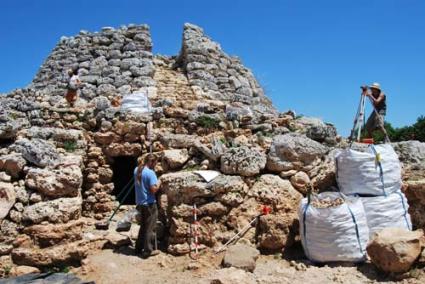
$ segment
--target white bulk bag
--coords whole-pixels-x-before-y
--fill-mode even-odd
[[[370,236],[375,232],[388,227],[394,227],[405,228],[409,230],[412,230],[411,218],[408,212],[408,205],[407,200],[403,193],[398,191],[387,196],[365,197],[360,198],[365,209]]]
[[[135,93],[129,94],[124,96],[121,103],[121,111],[129,111],[139,113],[147,113],[151,111],[151,105],[145,92],[137,92]]]
[[[390,144],[384,144],[382,145],[373,145],[369,146],[367,152],[361,152],[350,149],[342,151],[336,156],[336,175],[339,188],[344,195],[360,194],[377,196],[382,195],[387,195],[401,189],[401,167],[398,157],[393,148]]]
[[[320,199],[329,198],[333,200],[339,197],[343,197],[345,201],[342,205],[328,208],[316,208],[309,202],[307,198],[302,199],[298,212],[300,223],[300,230],[301,240],[306,256],[311,260],[317,262],[344,261],[357,262],[364,261],[366,254],[366,247],[369,237],[369,230],[367,226],[366,215],[364,211],[363,205],[359,198],[352,196],[348,197],[336,192],[325,192],[311,197],[316,198]]]
[[[351,196],[349,197],[342,197],[346,200],[342,205],[328,208],[316,208],[308,202],[307,198],[302,199],[298,212],[300,223],[300,235],[305,254],[311,260],[317,262],[347,261],[354,262],[359,262],[365,259],[367,245],[369,234],[366,217],[362,203],[358,197]],[[331,198],[332,200],[342,196],[339,192],[325,192],[311,198]]]

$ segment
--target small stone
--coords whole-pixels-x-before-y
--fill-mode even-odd
[[[0,244],[0,256],[11,254],[9,253],[12,251],[13,247],[13,245]]]
[[[286,171],[282,171],[279,175],[280,177],[285,179],[286,178],[290,177],[296,174],[297,172],[297,170],[290,170]]]
[[[188,151],[185,149],[177,149],[173,150],[167,150],[163,151],[163,160],[166,166],[170,169],[176,169],[181,167],[186,163],[189,158]]]
[[[16,196],[13,185],[10,183],[0,182],[0,221],[7,216],[10,210],[13,206],[14,205],[16,200]]]
[[[304,172],[300,171],[301,172],[298,172],[290,178],[291,184],[299,191],[303,194],[306,194],[310,183],[310,179],[308,175]]]
[[[0,181],[6,182],[10,182],[11,180],[11,176],[7,174],[4,172],[0,172]]]
[[[197,270],[201,268],[201,264],[198,262],[192,262],[187,265],[187,270]]]
[[[33,203],[37,203],[42,201],[42,196],[40,194],[36,193],[32,193],[30,196],[30,202]]]
[[[246,245],[240,244],[235,244],[237,245],[229,246],[227,250],[222,262],[223,267],[233,267],[242,269],[250,272],[254,271],[256,264],[256,260],[259,255],[259,251],[252,247]]]

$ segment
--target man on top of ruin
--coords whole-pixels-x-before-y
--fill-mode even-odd
[[[67,88],[66,99],[70,107],[74,107],[74,104],[77,99],[78,94],[78,90],[81,86],[81,82],[78,75],[78,70],[76,69],[69,69],[68,71],[69,79]]]

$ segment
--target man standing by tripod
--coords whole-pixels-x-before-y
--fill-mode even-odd
[[[365,128],[369,137],[371,138],[375,130],[381,131],[387,139],[387,134],[384,125],[384,120],[386,113],[387,108],[386,101],[386,95],[382,91],[379,83],[373,83],[370,87],[366,86],[362,86],[363,95],[368,96],[372,104],[374,109],[368,119]]]

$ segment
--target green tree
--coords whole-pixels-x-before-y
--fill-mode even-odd
[[[398,128],[394,128],[389,122],[385,122],[385,128],[391,141],[396,142],[400,141],[413,140],[418,140],[425,143],[425,116],[421,115],[423,116],[418,117],[416,122],[412,125]],[[384,140],[383,134],[378,131],[373,134],[374,141],[380,142]]]

